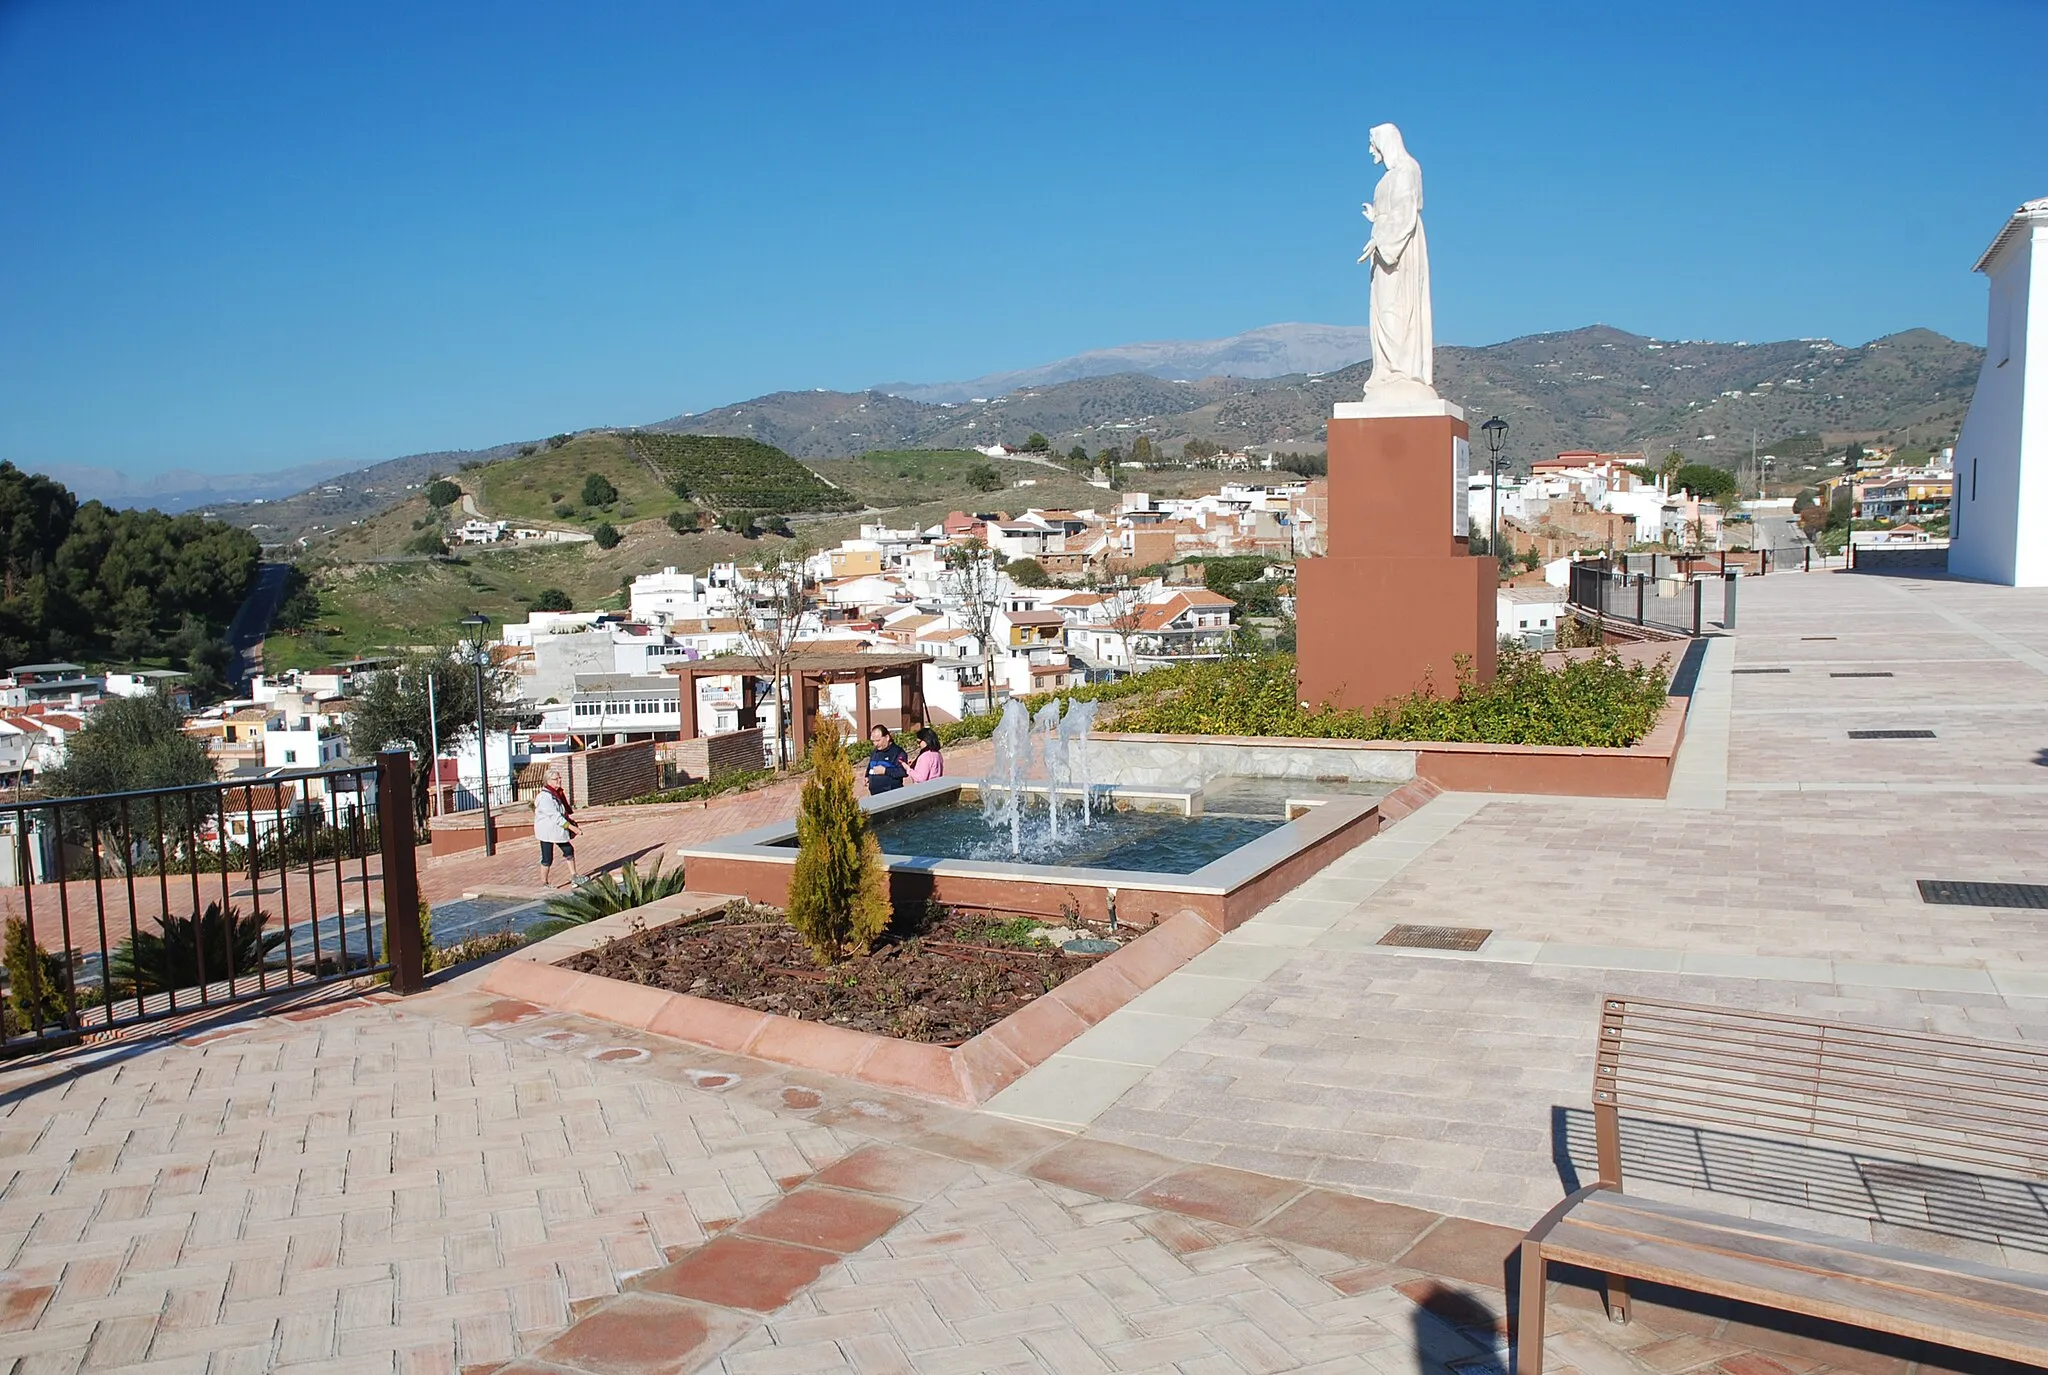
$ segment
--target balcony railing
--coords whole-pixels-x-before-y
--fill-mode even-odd
[[[92,796],[0,803],[0,840],[12,863],[0,864],[0,921],[4,921],[7,985],[0,1040],[7,1053],[56,1045],[284,992],[383,974],[401,994],[419,989],[423,975],[410,758],[393,751],[372,763],[255,779]]]

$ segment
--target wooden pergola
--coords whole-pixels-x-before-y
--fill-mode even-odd
[[[872,686],[876,680],[898,680],[902,712],[878,714],[898,718],[879,722],[898,729],[910,718],[924,719],[922,668],[931,658],[921,653],[825,653],[793,656],[786,667],[793,682],[792,739],[795,752],[807,750],[822,691],[831,684],[855,682],[856,726],[865,739],[878,715],[871,706]],[[760,700],[756,695],[757,679],[775,676],[775,661],[760,655],[726,655],[713,658],[666,663],[666,671],[677,675],[680,700],[680,738],[691,739],[698,736],[697,683],[702,678],[740,676],[741,684],[738,724],[742,729],[757,726]]]

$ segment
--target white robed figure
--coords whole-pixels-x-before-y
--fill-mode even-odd
[[[1370,325],[1373,360],[1366,395],[1419,387],[1433,397],[1433,336],[1427,244],[1421,216],[1423,197],[1420,165],[1407,151],[1397,126],[1386,122],[1370,129],[1369,147],[1373,159],[1387,167],[1363,213],[1374,227],[1359,261],[1371,264]]]

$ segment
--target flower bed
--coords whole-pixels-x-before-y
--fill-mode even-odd
[[[1094,958],[1069,955],[1029,937],[1036,920],[1004,921],[941,910],[916,934],[826,968],[815,964],[796,932],[777,909],[736,900],[700,919],[626,934],[561,961],[561,967],[618,981],[711,999],[767,1013],[916,1041],[954,1045],[977,1035],[1096,962]]]

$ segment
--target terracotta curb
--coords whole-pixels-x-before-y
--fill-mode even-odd
[[[596,921],[529,947],[489,966],[479,987],[490,993],[724,1051],[908,1092],[951,1105],[972,1107],[982,1103],[1221,938],[1223,930],[1192,909],[1183,910],[956,1048],[906,1041],[565,969],[555,962],[642,925],[656,928],[722,906],[728,898],[694,893]]]

